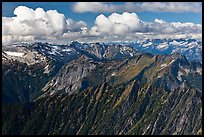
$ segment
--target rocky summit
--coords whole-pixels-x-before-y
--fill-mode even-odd
[[[202,134],[202,65],[200,60],[193,60],[191,55],[186,56],[179,52],[169,52],[167,55],[167,48],[170,50],[171,45],[166,48],[166,53],[162,54],[149,53],[142,51],[138,45],[134,43],[125,44],[115,43],[80,43],[76,41],[66,45],[61,45],[37,42],[33,43],[20,43],[2,47],[2,134],[6,135],[27,134],[31,135],[35,134],[44,135],[197,135]],[[143,48],[147,49],[154,46],[142,43]],[[171,40],[171,44],[178,44],[180,42]],[[164,46],[157,47],[163,50]],[[147,41],[153,43],[152,41]]]

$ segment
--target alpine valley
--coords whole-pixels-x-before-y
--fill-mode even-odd
[[[190,135],[195,135],[202,134],[202,42],[194,39],[148,39],[143,41],[104,43],[80,43],[76,41],[66,45],[51,44],[39,42],[29,43],[24,42],[2,47],[2,135],[20,134],[33,135],[33,134],[46,135],[140,135],[179,135],[183,134]]]

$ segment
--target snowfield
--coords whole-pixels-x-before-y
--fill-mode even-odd
[[[6,54],[10,56],[17,56],[21,57],[25,54],[21,52],[17,52],[5,51]]]

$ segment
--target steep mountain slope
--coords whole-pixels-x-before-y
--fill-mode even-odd
[[[69,95],[62,95],[39,99],[37,102],[16,106],[18,105],[11,106],[7,105],[3,106],[3,126],[2,133],[5,134],[200,134],[202,125],[201,121],[202,117],[201,91],[197,90],[193,87],[191,87],[184,83],[176,89],[169,93],[163,88],[157,88],[153,85],[146,84],[142,88],[138,88],[137,82],[133,82],[128,85],[115,88],[111,87],[106,84],[92,87],[82,92],[68,96]],[[15,123],[11,124],[13,120]]]
[[[133,135],[148,134],[166,134],[170,135],[175,134],[202,134],[202,66],[200,62],[188,61],[186,57],[177,53],[166,55],[153,55],[149,53],[139,53],[132,48],[119,45],[115,45],[115,48],[102,44],[93,44],[87,45],[74,42],[68,46],[61,46],[62,49],[54,47],[48,44],[42,45],[42,43],[36,45],[28,46],[29,52],[37,50],[38,62],[31,65],[26,64],[22,57],[16,58],[11,58],[4,50],[2,58],[4,58],[3,65],[3,86],[2,124],[2,134],[84,134],[103,134],[129,134]],[[67,54],[62,52],[63,48],[69,49],[72,53],[74,57],[71,59],[67,58]],[[19,50],[15,51],[15,55],[20,55],[21,46]],[[51,54],[43,49],[49,49],[54,52]],[[44,70],[48,64],[48,69]]]
[[[47,83],[43,89],[46,95],[47,94],[53,95],[55,93],[64,93],[69,94],[76,93],[85,89],[88,87],[105,83],[109,84],[110,86],[117,87],[123,84],[127,84],[135,80],[139,81],[141,86],[146,83],[153,83],[159,87],[164,86],[167,91],[170,92],[176,89],[182,82],[187,81],[190,85],[194,86],[200,90],[202,90],[202,65],[198,62],[190,62],[183,56],[177,53],[170,55],[161,55],[153,56],[150,54],[144,54],[136,56],[135,55],[132,59],[128,59],[119,61],[112,61],[96,62],[86,57],[82,57],[64,66],[60,71],[51,81]]]
[[[55,72],[58,68],[58,66],[53,63],[50,59],[32,50],[29,50],[23,47],[21,48],[14,48],[10,47],[9,51],[3,49],[2,60],[2,91],[3,91],[2,95],[2,100],[4,103],[8,103],[12,102],[14,103],[27,102],[40,95],[40,90],[44,84],[48,82],[50,78],[51,77],[57,73]]]
[[[17,45],[5,47],[3,45],[2,52],[2,88],[3,94],[2,99],[3,103],[23,103],[34,100],[36,98],[44,92],[41,92],[42,87],[54,76],[56,75],[56,74],[62,66],[64,64],[61,62],[57,62],[48,56],[45,56],[39,52],[36,51],[30,44],[26,43],[22,43],[22,45]]]
[[[2,46],[2,72],[3,76],[2,80],[3,90],[3,94],[2,99],[4,103],[8,103],[12,102],[16,103],[32,101],[36,99],[44,93],[42,89],[45,85],[51,78],[57,74],[64,65],[70,62],[76,60],[85,57],[98,61],[103,60],[114,60],[112,59],[120,60],[124,58],[129,58],[137,53],[133,48],[120,46],[117,45],[110,48],[115,52],[113,53],[106,50],[103,54],[101,51],[100,55],[109,54],[109,56],[107,57],[100,58],[94,51],[89,53],[91,50],[83,51],[80,48],[84,46],[78,42],[74,42],[69,45],[59,45],[44,43],[37,42],[35,43],[20,43],[9,46]],[[97,50],[102,49],[104,45],[98,44],[90,46]],[[79,85],[77,83],[71,88],[80,87],[80,82]],[[124,55],[120,54],[120,56],[114,56],[119,54],[122,50],[125,54]],[[70,80],[72,85],[74,81],[77,81],[74,77],[74,80]],[[77,69],[82,69],[86,67],[85,65]],[[107,49],[110,45],[106,45]],[[76,63],[74,67],[78,67]],[[76,77],[83,77],[79,75]],[[69,73],[73,75],[72,72]],[[65,76],[69,77],[70,75]]]

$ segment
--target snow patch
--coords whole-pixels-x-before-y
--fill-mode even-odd
[[[129,50],[130,50],[130,48],[126,46],[123,46],[122,48],[124,51]]]
[[[161,64],[160,68],[161,67],[159,71],[165,68],[167,65],[165,62],[164,64]]]
[[[179,46],[183,45],[175,40],[172,41],[174,42],[169,42],[169,44],[177,46]]]
[[[168,66],[172,64],[175,60],[172,60],[168,65]]]
[[[47,53],[54,55],[55,55],[57,54],[53,51],[48,51]]]
[[[125,54],[122,52],[124,51],[120,49],[119,51],[121,54]]]
[[[24,53],[20,52],[15,52],[5,51],[6,54],[10,56],[17,56],[21,57],[25,54]]]
[[[116,76],[116,73],[114,71],[111,76]]]
[[[162,66],[160,67],[166,67],[168,65],[165,63],[160,65]]]
[[[172,60],[170,63],[166,64],[167,63],[161,64],[160,68],[161,67],[159,71],[172,64],[175,60]]]
[[[63,52],[68,52],[72,51],[72,49],[62,49]]]
[[[162,49],[167,49],[168,47],[168,45],[166,44],[161,44],[157,46],[157,49],[161,50]]]
[[[184,74],[180,71],[178,71],[177,79],[180,81],[182,81],[181,75],[182,75]]]
[[[50,72],[49,68],[49,64],[44,68],[44,72],[42,72],[48,74]]]
[[[202,68],[198,68],[197,67],[196,72],[202,75]]]
[[[159,75],[158,74],[157,78],[163,77]]]
[[[153,44],[151,43],[153,42],[149,42],[145,44],[143,44],[143,47],[147,47]]]
[[[191,71],[190,70],[186,68],[184,69],[187,74]]]
[[[190,42],[192,43],[188,43],[187,46],[192,47],[194,47],[198,45],[198,43],[196,42]]]
[[[107,53],[103,54],[103,58],[106,58],[106,54]]]
[[[54,50],[58,50],[61,49],[57,46],[51,46]]]

